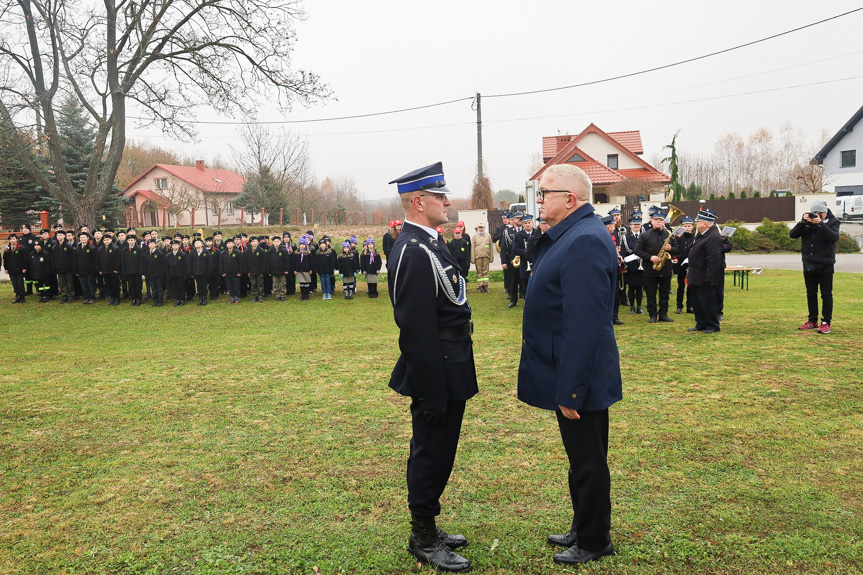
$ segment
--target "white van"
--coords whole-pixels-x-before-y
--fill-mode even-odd
[[[863,195],[850,195],[848,196],[841,196],[837,197],[835,214],[843,220],[848,220],[855,217],[863,218]]]

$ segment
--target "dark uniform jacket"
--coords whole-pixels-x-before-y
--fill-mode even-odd
[[[557,410],[559,405],[578,410],[597,411],[605,409],[622,398],[622,385],[619,357],[612,321],[617,290],[617,253],[610,234],[594,213],[593,207],[588,204],[581,207],[543,234],[537,242],[535,263],[525,299],[524,317],[538,320],[523,322],[523,342],[518,377],[518,396],[521,401],[542,409]]]
[[[168,269],[167,268],[167,259],[164,251],[157,249],[152,252],[151,253],[148,248],[144,255],[145,261],[144,274],[149,279],[163,279],[167,278]]]
[[[79,275],[95,275],[98,270],[99,265],[98,250],[90,241],[83,245],[79,242],[76,246],[75,259],[75,273]]]
[[[268,273],[269,268],[267,261],[266,253],[259,244],[256,248],[252,249],[249,245],[244,253],[245,261],[245,273],[256,276]]]
[[[501,235],[500,244],[501,251],[500,254],[502,264],[511,264],[512,259],[515,255],[514,248],[515,237],[518,232],[514,226],[508,226],[503,231]]]
[[[533,253],[529,258],[528,249],[529,243],[535,243],[542,234],[538,229],[533,229],[530,234],[522,228],[516,235],[514,240],[513,251],[514,255],[520,256],[521,261],[518,269],[520,278],[523,279],[529,278],[531,273],[528,263],[533,261]]]
[[[28,269],[33,279],[43,281],[49,279],[53,274],[51,260],[51,252],[44,247],[40,250],[33,249],[30,253],[30,263]]]
[[[353,252],[348,252],[347,254],[343,253],[337,258],[336,266],[339,272],[344,276],[355,276],[359,268],[357,259]]]
[[[720,274],[724,274],[723,265],[722,240],[718,228],[714,225],[705,232],[697,236],[689,252],[689,267],[686,280],[688,285],[695,286],[712,286],[716,284]]]
[[[470,267],[470,253],[471,253],[469,241],[463,237],[460,239],[452,239],[448,244],[448,248],[450,252],[455,258],[459,265],[462,275],[466,277]]]
[[[214,255],[211,251],[203,248],[200,256],[195,248],[189,254],[189,273],[193,276],[210,276],[212,273],[212,269],[213,263],[216,259]]]
[[[187,278],[189,274],[188,253],[181,249],[175,255],[173,251],[167,253],[166,257],[168,273],[168,278]]]
[[[52,253],[52,263],[54,273],[61,274],[72,273],[74,269],[75,257],[75,247],[70,243],[65,241],[61,244],[56,242],[51,249]]]
[[[226,250],[220,254],[220,270],[223,275],[228,276],[236,276],[243,273],[244,265],[244,253],[235,247],[231,250]]]
[[[368,274],[378,274],[382,266],[382,258],[381,254],[377,253],[374,254],[374,262],[371,261],[371,253],[362,253],[360,259],[360,268],[363,273]]]
[[[620,255],[625,258],[635,253],[635,249],[643,231],[639,231],[638,238],[630,229],[623,237],[621,245]],[[639,257],[638,259],[626,263],[627,273],[635,273],[643,271],[645,264],[643,260]]]
[[[443,243],[415,225],[406,221],[387,261],[388,289],[394,312],[394,319],[400,330],[399,341],[400,356],[392,372],[389,386],[400,394],[409,396],[418,401],[422,410],[428,410],[446,404],[448,400],[461,401],[469,399],[478,392],[471,337],[467,335],[442,340],[439,330],[446,328],[461,328],[471,321],[471,309],[466,299],[462,306],[452,302],[439,282],[439,276],[432,272],[430,257],[421,245],[426,246],[437,258],[456,295],[461,297],[457,262]]]
[[[311,253],[307,252],[303,254],[302,252],[298,250],[292,254],[292,270],[296,272],[311,272],[314,268],[314,257]]]
[[[8,274],[21,274],[26,269],[29,262],[27,252],[20,245],[13,249],[8,245],[3,251],[3,264]]]
[[[20,247],[28,257],[33,250],[33,245],[38,238],[35,234],[30,233],[26,234],[19,235],[19,245]]]
[[[790,238],[802,238],[801,253],[805,271],[809,271],[806,267],[811,266],[831,265],[835,264],[836,244],[839,238],[840,221],[832,214],[832,210],[827,212],[827,218],[817,225],[804,221],[798,222],[790,231]]]
[[[318,274],[324,274],[333,275],[335,272],[337,257],[336,253],[331,249],[327,249],[323,250],[319,250],[314,256],[314,263],[315,269]]]
[[[649,261],[652,256],[658,255],[663,245],[667,243],[671,245],[670,255],[674,256],[678,254],[678,246],[677,241],[668,229],[664,227],[658,230],[652,228],[646,232],[643,229],[634,251],[643,261],[643,267],[645,276],[670,276],[673,272],[673,266],[670,261],[666,261],[665,265],[661,270],[657,271],[653,269],[653,262]]]
[[[130,276],[143,275],[143,270],[145,266],[144,255],[144,249],[140,247],[136,244],[134,248],[127,248],[121,251],[121,275]]]
[[[277,249],[273,248],[268,252],[269,260],[269,267],[270,273],[274,276],[283,276],[288,272],[290,272],[290,263],[291,257],[284,245],[282,245]]]
[[[685,273],[688,265],[683,263],[687,259],[695,237],[695,234],[690,232],[684,232],[677,238],[678,252],[676,256],[677,261],[674,265],[673,271],[678,274]]]
[[[104,275],[119,273],[121,268],[121,256],[122,250],[117,244],[113,243],[107,246],[103,245],[99,247],[98,253],[99,261],[99,271]]]
[[[389,231],[382,237],[382,246],[383,252],[388,258],[392,247],[395,241],[391,235]]]

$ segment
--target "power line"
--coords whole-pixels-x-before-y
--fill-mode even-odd
[[[484,95],[485,98],[497,98],[521,96],[565,90],[608,82],[620,79],[628,78],[678,66],[688,63],[708,58],[758,44],[844,17],[857,12],[863,11],[863,6],[834,16],[766,37],[707,54],[643,70],[606,78],[565,86],[520,92],[488,95]],[[443,106],[455,103],[475,100],[474,95],[441,102],[399,109],[368,113],[335,117],[300,120],[258,121],[190,121],[185,123],[197,125],[283,125],[326,122],[375,117],[425,109]],[[128,119],[147,121],[154,119],[127,115]]]
[[[761,43],[825,23],[863,10],[863,6],[822,20],[769,36],[703,55],[639,71],[591,81],[566,86],[519,92],[500,94],[484,95],[485,98],[498,98],[528,95],[558,91],[599,84],[621,79],[628,78],[674,67],[730,52]]]

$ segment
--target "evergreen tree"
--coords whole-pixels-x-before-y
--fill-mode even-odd
[[[285,197],[282,187],[276,179],[268,166],[261,166],[258,173],[249,177],[243,187],[243,192],[234,201],[234,206],[245,208],[246,212],[251,214],[258,213],[261,209],[270,214],[278,213],[279,209],[285,206]],[[337,209],[342,208],[338,205]]]
[[[0,219],[3,228],[12,229],[17,229],[21,224],[33,222],[39,218],[34,212],[38,210],[37,204],[42,194],[41,188],[35,181],[21,163],[20,154],[27,154],[35,162],[40,164],[32,146],[22,150],[16,142],[30,138],[11,138],[11,131],[16,129],[11,126],[3,126],[0,130]]]
[[[679,161],[676,146],[676,138],[679,132],[674,135],[670,145],[666,145],[663,149],[670,149],[670,155],[662,160],[663,163],[667,163],[669,167],[670,177],[671,181],[669,187],[672,194],[672,201],[681,201],[685,190],[678,180],[679,172]]]

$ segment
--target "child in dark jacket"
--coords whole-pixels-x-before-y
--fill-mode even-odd
[[[121,247],[114,242],[110,236],[106,235],[102,239],[102,244],[99,248],[98,252],[99,262],[99,270],[98,272],[102,279],[110,301],[108,305],[115,306],[119,305],[120,301],[120,289]]]
[[[30,262],[28,268],[31,272],[31,276],[36,283],[36,290],[40,297],[39,303],[44,303],[50,300],[49,293],[50,287],[49,282],[53,272],[52,268],[50,251],[45,250],[41,238],[33,243],[33,250],[30,254]]]
[[[351,250],[351,244],[346,240],[342,245],[342,252],[337,261],[337,268],[342,276],[345,299],[352,299],[355,292],[356,280],[355,275],[358,269],[358,263],[354,254]]]
[[[319,243],[319,247],[318,251],[315,255],[315,266],[321,281],[322,295],[322,300],[331,300],[332,298],[334,277],[337,257],[334,251],[327,243],[326,239],[322,238]]]
[[[26,303],[25,273],[29,265],[29,261],[26,250],[20,245],[16,234],[9,234],[9,244],[3,251],[3,265],[10,278],[15,296],[13,303]]]
[[[308,249],[306,238],[301,238],[298,243],[298,251],[293,254],[292,263],[293,272],[296,276],[297,283],[300,285],[301,296],[300,301],[306,301],[310,299],[311,283],[311,272],[313,268],[313,261],[312,256]]]
[[[368,238],[364,243],[364,249],[360,259],[360,269],[366,276],[367,285],[369,298],[378,298],[378,293],[377,287],[378,281],[378,274],[381,268],[382,263],[381,258],[376,252],[374,239]]]

